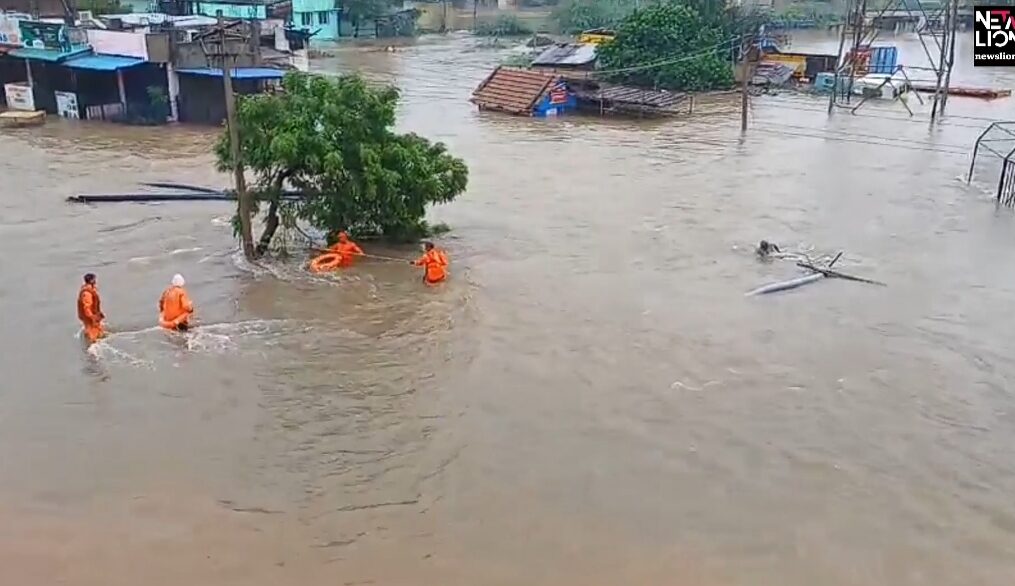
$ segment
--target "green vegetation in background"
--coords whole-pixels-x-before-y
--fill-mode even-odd
[[[735,36],[734,31],[743,24],[717,9],[710,14],[704,15],[693,7],[677,2],[656,3],[632,13],[617,26],[615,39],[599,47],[599,67],[608,72],[607,77],[614,82],[637,86],[680,91],[701,91],[728,88],[733,84],[730,40]],[[657,62],[658,66],[646,67]]]
[[[474,34],[481,36],[514,36],[529,35],[535,31],[515,15],[500,15],[493,22],[481,21],[477,22],[475,29]]]
[[[280,226],[284,228],[302,220],[329,234],[342,229],[361,236],[378,236],[407,242],[433,233],[424,219],[427,205],[449,202],[465,190],[469,174],[465,162],[449,154],[444,145],[413,134],[396,134],[393,129],[399,92],[393,87],[373,88],[355,74],[332,79],[293,71],[283,79],[283,92],[240,97],[237,113],[242,162],[257,178],[251,189],[261,207],[267,202],[265,229],[257,245],[258,254],[265,253]],[[228,132],[224,131],[215,148],[219,170],[232,169]],[[306,195],[302,202],[282,201],[280,197],[287,183]]]
[[[577,34],[583,31],[598,28],[616,29],[628,17],[637,10],[647,10],[659,4],[671,4],[674,0],[564,0],[552,14],[560,32],[570,34]],[[762,12],[755,10],[727,6],[726,0],[685,0],[677,2],[696,11],[700,17],[711,25],[719,26],[727,32],[743,29],[737,24],[749,21],[756,25]]]

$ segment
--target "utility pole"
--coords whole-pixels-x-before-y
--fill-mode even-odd
[[[741,120],[741,131],[746,133],[748,126],[749,94],[749,86],[753,76],[754,70],[754,66],[757,60],[758,46],[758,42],[757,35],[753,33],[746,38],[741,50],[742,57]]]
[[[954,64],[955,48],[958,24],[958,0],[950,0],[948,7],[950,17],[950,21],[944,33],[943,41],[948,48],[947,67],[945,70],[945,78],[942,93],[939,114],[944,115],[950,89],[950,80],[952,69]]]
[[[864,28],[867,12],[867,0],[857,0],[856,10],[853,23],[854,28],[853,43],[853,47],[849,54],[850,67],[849,69],[850,75],[848,85],[846,89],[845,99],[848,104],[852,98],[855,79],[858,72],[858,64],[862,49],[866,49],[865,45],[869,45],[866,32]],[[866,65],[869,68],[869,59]],[[869,70],[863,72],[865,75]]]
[[[220,10],[217,15],[218,20],[219,46],[219,59],[223,75],[223,86],[225,98],[226,120],[230,143],[230,154],[233,164],[235,188],[237,198],[241,243],[244,254],[247,259],[253,259],[255,255],[252,230],[252,207],[249,194],[246,188],[243,163],[241,157],[239,131],[236,116],[235,97],[232,84],[232,71],[234,63],[229,62],[230,55],[227,50],[226,26]]]
[[[846,15],[841,27],[839,44],[833,80],[833,86],[829,96],[828,113],[830,116],[833,111],[839,86],[840,74],[845,68],[846,62],[843,58],[843,53],[848,29],[852,13],[852,0],[847,3]]]
[[[934,97],[930,115],[930,123],[933,124],[936,120],[939,113],[939,108],[943,106],[943,102],[942,93],[946,68],[950,72],[951,65],[948,61],[948,56],[949,36],[951,29],[951,19],[952,15],[951,6],[951,0],[945,5],[942,15],[944,19],[942,23],[942,39],[940,46]],[[934,26],[930,22],[927,26]]]

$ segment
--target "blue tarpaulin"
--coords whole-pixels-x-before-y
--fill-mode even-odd
[[[66,61],[64,65],[71,68],[99,71],[111,72],[142,64],[146,61],[138,58],[104,55],[86,55],[88,56],[76,57]]]
[[[249,67],[247,68],[236,68],[232,69],[232,79],[279,79],[283,78],[286,72],[283,70],[268,68]],[[198,75],[221,78],[223,76],[222,69],[216,68],[200,68],[198,69],[180,69],[176,71],[180,74]]]

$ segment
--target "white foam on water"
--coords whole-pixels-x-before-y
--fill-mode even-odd
[[[194,247],[190,248],[185,248],[175,249],[167,253],[161,255],[143,256],[133,257],[128,259],[128,263],[141,264],[149,264],[154,260],[158,258],[173,256],[202,251],[203,247]]]
[[[109,344],[108,337],[89,345],[87,352],[93,357],[99,360],[124,363],[137,368],[154,369],[154,363],[119,349]]]
[[[98,359],[121,363],[140,368],[154,369],[159,359],[171,361],[175,352],[165,352],[172,349],[204,354],[220,354],[238,350],[238,340],[250,337],[265,336],[282,330],[289,320],[264,320],[258,319],[239,322],[230,322],[196,325],[188,332],[170,332],[159,326],[154,326],[138,330],[112,332],[88,348],[89,354]],[[134,348],[144,349],[144,356],[139,356]],[[125,345],[131,346],[131,353],[120,348]],[[182,348],[174,342],[183,342]]]
[[[203,329],[195,329],[195,331],[183,334],[186,339],[186,347],[188,351],[196,352],[215,353],[223,353],[236,348],[236,344],[230,336],[223,334],[217,334],[206,331]]]
[[[194,252],[198,252],[204,249],[201,247],[194,247],[188,248],[175,249],[168,254],[172,256]]]
[[[341,286],[350,282],[358,282],[362,280],[360,276],[344,274],[342,270],[325,273],[312,273],[308,270],[305,262],[282,262],[269,259],[265,262],[252,262],[246,259],[241,250],[237,250],[233,254],[232,258],[234,265],[237,269],[257,277],[270,276],[284,282],[310,282],[332,286]]]

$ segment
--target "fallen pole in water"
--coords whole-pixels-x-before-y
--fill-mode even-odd
[[[184,201],[236,201],[235,194],[224,192],[203,192],[199,193],[146,193],[124,194],[88,194],[69,196],[66,201],[76,203],[122,203],[127,202],[138,203]],[[296,201],[304,199],[301,193],[286,193],[281,196],[281,200]]]
[[[141,184],[146,186],[167,189],[175,189],[186,190],[199,193],[213,194],[222,193],[224,190],[209,188],[187,184],[160,182],[147,182]]]
[[[826,276],[820,273],[816,273],[789,280],[764,285],[747,293],[746,296],[752,296],[777,292],[797,288],[822,279]]]
[[[881,286],[887,286],[887,284],[882,282],[863,278],[816,266],[810,263],[798,262],[797,266],[819,273],[827,277],[837,278]]]

